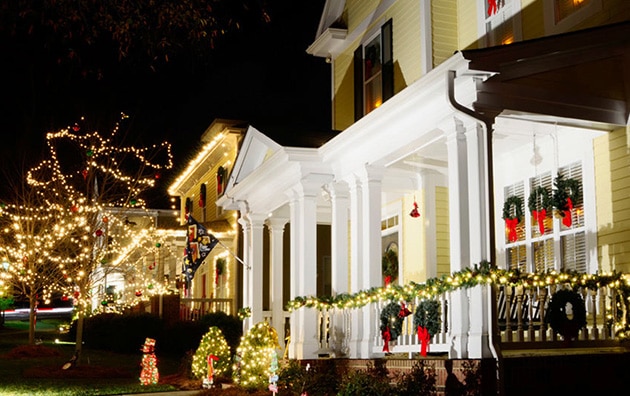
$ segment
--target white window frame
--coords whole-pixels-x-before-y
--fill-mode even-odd
[[[479,39],[478,41],[481,48],[502,45],[502,43],[495,43],[492,36],[489,35],[486,27],[489,22],[498,19],[504,19],[512,23],[513,42],[523,41],[522,40],[521,7],[521,0],[504,0],[504,4],[497,12],[491,16],[487,16],[486,8],[487,0],[477,0],[478,30]],[[500,0],[496,1],[500,4]]]
[[[563,33],[569,31],[574,27],[588,18],[594,15],[602,10],[602,0],[587,0],[589,3],[582,8],[576,11],[556,24],[555,19],[555,0],[544,0],[543,7],[544,12],[545,34],[547,35]]]

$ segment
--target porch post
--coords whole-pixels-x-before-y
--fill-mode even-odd
[[[272,324],[276,331],[278,336],[278,340],[283,350],[284,349],[285,329],[285,325],[283,299],[283,240],[284,228],[289,219],[277,217],[267,219],[267,224],[269,229],[270,243],[270,270],[271,274],[270,278],[271,282],[270,293],[270,297],[272,313]]]
[[[456,272],[470,266],[470,236],[468,198],[468,163],[467,146],[464,127],[460,119],[454,118],[455,124],[454,130],[446,133],[448,157],[449,202],[450,246],[451,272]],[[453,303],[450,308],[451,328],[450,327],[451,347],[449,358],[467,358],[468,335],[470,310],[466,290],[458,289],[451,293]]]
[[[237,220],[241,225],[243,229],[243,248],[244,262],[249,264],[251,261],[250,236],[250,223],[243,216]],[[243,307],[251,307],[251,296],[250,289],[251,271],[246,268],[243,268],[242,290],[243,300]],[[243,322],[243,331],[245,332],[252,327],[251,317],[245,319]]]
[[[360,181],[357,178],[353,177],[348,181],[350,196],[350,293],[357,293],[362,289],[363,255],[363,242],[362,237],[363,220],[362,189]],[[351,322],[349,347],[350,351],[350,358],[358,358],[363,357],[360,352],[361,342],[365,330],[362,325],[364,309],[351,309],[350,314]]]
[[[292,201],[291,220],[292,241],[295,236],[299,242],[299,249],[294,253],[292,245],[292,262],[291,269],[299,272],[291,279],[297,283],[296,294],[291,297],[317,295],[317,205],[316,201],[322,185],[316,181],[303,180],[293,190],[296,199]],[[299,359],[317,358],[317,351],[320,347],[318,336],[318,312],[312,309],[298,309],[296,317],[292,314],[291,327],[291,342],[293,346],[294,358]]]
[[[361,176],[363,206],[362,216],[364,220],[362,229],[363,249],[363,269],[361,282],[363,291],[374,287],[382,286],[382,258],[381,213],[382,208],[381,189],[381,182],[384,170],[382,168],[366,167]],[[364,330],[360,350],[361,357],[368,358],[372,356],[372,348],[379,333],[379,321],[371,304],[363,308],[362,326]]]
[[[252,326],[264,320],[263,313],[263,232],[265,216],[263,215],[250,213],[245,216],[249,222],[251,235],[250,240],[250,250],[251,254],[249,263],[250,267],[249,291],[251,312],[250,323]]]
[[[302,222],[299,215],[300,211],[300,203],[297,194],[291,192],[289,205],[290,209],[290,299],[294,299],[300,295],[301,290],[299,286],[299,281],[302,276],[301,271],[301,267],[299,261],[299,254],[302,242],[299,237],[302,226]],[[298,346],[301,345],[301,333],[297,330],[302,327],[303,308],[291,311],[290,317],[289,342],[289,358],[296,359],[298,355]]]

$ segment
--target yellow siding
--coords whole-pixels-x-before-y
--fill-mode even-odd
[[[333,110],[333,127],[337,130],[343,130],[350,126],[354,121],[354,95],[353,60],[353,55],[352,50],[348,50],[336,58],[334,65],[334,87]]]
[[[452,56],[454,52],[458,49],[457,16],[457,0],[438,0],[433,2],[432,1],[431,16],[433,36],[432,38],[433,50],[433,65],[436,66]]]
[[[458,0],[457,5],[457,19],[458,41],[457,49],[473,49],[478,47],[478,38],[477,9],[477,5],[475,1],[465,0]]]
[[[439,277],[445,274],[451,274],[450,262],[449,223],[448,187],[436,187],[436,237],[437,259],[437,276]]]
[[[606,271],[615,270],[623,272],[630,272],[630,242],[628,238],[630,227],[630,202],[627,198],[630,194],[630,156],[628,148],[628,131],[624,128],[619,128],[611,133],[597,138],[594,142],[596,193],[598,229],[598,260],[600,264],[600,270]]]
[[[383,21],[387,20],[391,18],[393,26],[393,49],[395,77],[394,78],[394,92],[397,93],[420,78],[422,74],[421,55],[421,34],[420,11],[416,0],[403,0],[395,3],[395,5],[387,12]]]
[[[372,12],[376,9],[380,2],[381,1],[375,0],[348,0],[346,3],[348,32],[350,33],[354,31],[365,19],[369,17]]]
[[[545,23],[543,2],[536,0],[523,0],[521,3],[522,35],[522,40],[527,40],[540,37],[545,36]]]

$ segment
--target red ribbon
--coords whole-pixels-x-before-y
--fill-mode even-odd
[[[498,8],[497,4],[497,0],[488,0],[488,16],[490,16],[497,13]]]
[[[389,353],[389,342],[391,339],[391,334],[388,326],[382,333],[382,337],[384,341],[383,352]]]
[[[509,219],[505,219],[505,222],[507,227],[509,231],[508,238],[510,242],[514,242],[518,240],[518,238],[516,228],[519,222],[519,218],[507,218]]]
[[[547,214],[546,209],[542,209],[541,211],[535,211],[537,210],[532,211],[532,216],[534,217],[538,224],[540,233],[542,235],[545,233],[544,220],[545,219]]]
[[[429,341],[430,343],[430,336],[427,328],[422,326],[418,326],[417,329],[418,339],[421,345],[421,355],[423,356],[427,356]]]
[[[403,318],[411,314],[411,311],[406,307],[404,303],[402,303],[401,306],[401,308],[398,314],[398,317],[402,319]]]
[[[219,359],[219,357],[211,354],[212,355],[208,355],[207,359],[208,369],[208,379],[211,380],[213,379],[214,370],[213,363],[214,361],[218,361]]]
[[[573,208],[573,204],[571,198],[567,198],[567,205],[568,209],[564,211],[564,215],[562,221],[563,224],[567,227],[571,227],[572,223],[572,216],[571,212]]]
[[[389,275],[384,278],[385,286],[389,285],[391,282],[392,277]]]

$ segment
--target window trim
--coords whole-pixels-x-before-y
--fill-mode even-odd
[[[555,21],[555,0],[544,0],[543,7],[545,34],[548,35],[562,33],[569,31],[574,27],[588,18],[594,15],[602,10],[602,0],[589,0],[589,4],[578,10],[565,18],[556,24]]]

